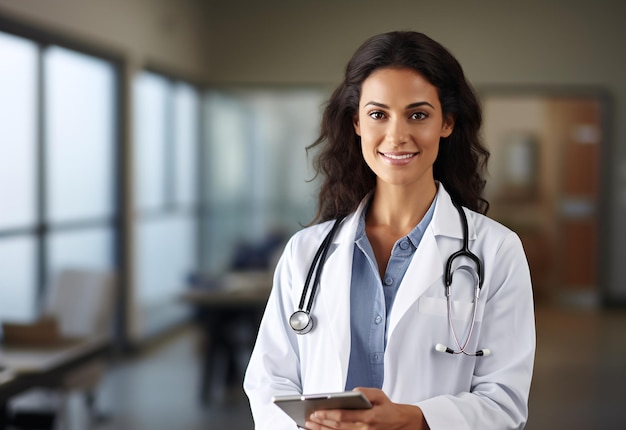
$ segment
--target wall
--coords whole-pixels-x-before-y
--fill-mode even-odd
[[[92,0],[88,1],[72,0],[41,1],[37,0],[0,0],[0,15],[54,34],[78,40],[88,46],[109,51],[123,57],[130,63],[130,67],[139,68],[147,64],[178,73],[185,77],[201,80],[205,74],[209,58],[205,45],[208,29],[207,20],[210,14],[205,12],[205,3],[200,0]]]

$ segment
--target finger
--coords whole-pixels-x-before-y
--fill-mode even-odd
[[[372,404],[379,404],[388,401],[388,397],[386,395],[382,390],[374,388],[362,387],[358,387],[353,390],[361,392]]]
[[[334,420],[325,419],[323,418],[310,416],[310,421],[307,421],[305,424],[307,429],[312,430],[339,430],[345,428],[340,426],[342,424]]]
[[[310,420],[323,425],[323,426],[335,429],[351,428],[347,425],[352,424],[365,422],[365,417],[364,415],[365,411],[357,410],[335,409],[337,410],[325,410],[317,411],[311,415]]]

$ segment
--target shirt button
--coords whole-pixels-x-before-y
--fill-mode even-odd
[[[403,250],[407,250],[409,248],[409,244],[408,240],[404,240],[400,242],[400,248]]]
[[[391,285],[393,282],[393,278],[390,276],[389,276],[384,279],[384,284],[387,286]]]
[[[380,324],[382,322],[382,318],[379,314],[377,317],[376,315],[375,322],[376,324]]]

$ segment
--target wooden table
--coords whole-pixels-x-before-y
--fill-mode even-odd
[[[0,345],[0,428],[5,428],[7,417],[7,403],[11,398],[32,388],[40,387],[59,386],[66,375],[93,360],[100,359],[109,351],[111,346],[109,337],[96,337],[91,339],[79,340],[67,340],[54,345],[37,347],[33,346]]]
[[[241,360],[242,354],[247,354],[252,348],[258,328],[270,291],[269,284],[256,287],[216,289],[194,289],[187,291],[181,295],[181,299],[195,308],[195,320],[202,330],[201,354],[202,364],[202,374],[200,390],[200,397],[203,404],[209,404],[211,397],[211,393],[214,388],[220,388],[220,383],[234,383],[241,386],[242,370],[238,364]],[[215,377],[224,361],[226,368],[220,375],[225,381],[217,381]]]

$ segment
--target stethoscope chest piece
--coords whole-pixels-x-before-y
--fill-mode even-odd
[[[313,327],[313,319],[310,313],[318,286],[320,281],[322,269],[333,238],[343,218],[342,216],[334,222],[333,226],[322,242],[314,257],[306,278],[298,308],[289,318],[289,323],[291,327],[297,334],[302,335],[309,333]],[[315,271],[315,277],[313,280],[311,288],[308,287]],[[305,308],[305,302],[308,293],[309,299]]]
[[[292,314],[289,320],[289,323],[291,327],[296,333],[301,335],[309,333],[313,327],[313,319],[309,313],[303,310],[298,310]]]

